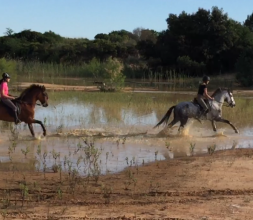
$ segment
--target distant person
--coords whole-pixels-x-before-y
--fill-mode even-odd
[[[14,114],[15,123],[17,124],[21,122],[18,117],[17,114],[17,108],[11,100],[15,99],[15,97],[11,96],[8,91],[8,82],[10,81],[10,77],[8,73],[3,73],[2,75],[2,79],[0,81],[0,87],[1,99],[4,104],[12,109]]]
[[[201,112],[200,111],[199,119],[202,115],[206,117],[207,112],[208,114],[209,109],[204,99],[207,99],[214,100],[214,98],[208,95],[207,86],[208,85],[210,81],[210,77],[206,76],[204,76],[202,80],[202,82],[199,86],[197,97],[197,100],[198,102],[201,106],[203,108]]]

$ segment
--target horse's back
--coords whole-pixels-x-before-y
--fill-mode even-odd
[[[184,101],[179,103],[174,107],[177,109],[181,109],[186,107],[191,108],[197,108],[197,104],[194,103],[190,101]]]
[[[176,105],[174,111],[176,116],[177,114],[180,117],[196,117],[196,114],[197,116],[199,110],[199,106],[196,104],[190,101],[185,101],[181,102]]]

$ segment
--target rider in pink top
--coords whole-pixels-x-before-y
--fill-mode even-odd
[[[13,110],[15,122],[17,124],[21,122],[18,117],[17,114],[17,108],[11,100],[15,99],[16,98],[10,95],[9,96],[8,89],[8,82],[10,81],[10,77],[8,73],[3,73],[2,75],[2,79],[0,81],[0,90],[1,98],[2,102]]]
[[[7,82],[3,82],[0,86],[1,96],[2,100],[4,98],[9,98],[7,97],[6,96],[5,94],[9,94],[8,91],[8,87]]]

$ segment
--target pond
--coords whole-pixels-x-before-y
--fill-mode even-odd
[[[41,127],[35,125],[36,138],[32,138],[28,128],[24,123],[17,126],[4,122],[0,123],[1,134],[0,169],[5,169],[5,164],[13,163],[16,169],[35,169],[46,172],[53,172],[55,166],[65,171],[76,171],[83,175],[95,175],[121,171],[128,166],[140,166],[146,163],[158,160],[170,159],[206,153],[211,149],[218,150],[253,146],[253,120],[251,116],[253,112],[253,100],[247,95],[235,94],[236,108],[223,107],[223,116],[234,124],[241,133],[236,135],[229,125],[217,123],[218,132],[214,133],[210,122],[206,121],[201,124],[196,121],[190,121],[181,136],[177,134],[177,125],[166,133],[161,132],[164,127],[153,129],[154,125],[159,121],[170,107],[181,101],[191,101],[195,93],[189,92],[141,92],[119,93],[98,93],[72,92],[66,91],[64,92],[49,92],[49,106],[45,108],[37,106],[35,112],[35,118],[44,122],[47,129],[48,135],[43,138]]]

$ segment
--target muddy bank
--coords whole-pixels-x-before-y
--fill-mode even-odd
[[[159,161],[141,166],[131,166],[120,173],[86,178],[66,174],[54,173],[48,169],[45,174],[34,171],[20,172],[16,164],[5,165],[8,170],[1,171],[0,194],[2,199],[1,206],[2,216],[11,219],[17,218],[38,219],[46,218],[50,219],[113,218],[129,219],[138,218],[150,218],[205,219],[253,219],[253,189],[252,185],[253,177],[253,149],[234,149],[234,150],[218,151],[211,155],[194,156],[186,158],[180,158],[172,160]]]
[[[47,90],[52,91],[75,91],[94,92],[99,92],[100,90],[98,86],[86,86],[68,85],[53,84],[45,83],[33,83],[23,82],[21,83],[20,83],[12,85],[11,89],[14,90],[22,91],[23,90],[30,86],[32,84],[40,84],[45,86]],[[141,91],[146,89],[140,88],[134,88],[136,89],[129,87],[123,87],[125,88],[121,91],[125,91],[126,92],[136,90]],[[158,89],[154,89],[150,88],[149,91],[155,91]]]

